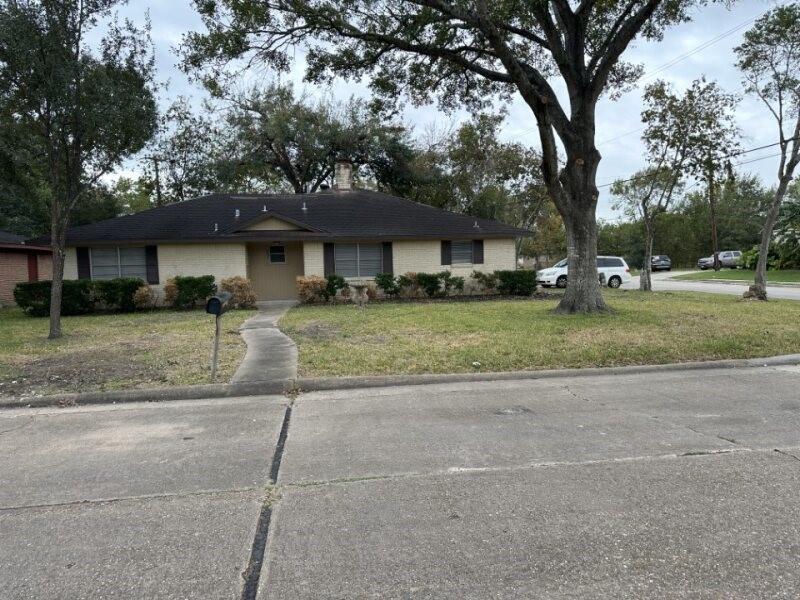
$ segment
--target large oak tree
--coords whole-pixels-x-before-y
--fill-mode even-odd
[[[392,99],[403,93],[422,103],[437,95],[445,108],[463,104],[473,108],[485,106],[492,96],[508,97],[517,92],[529,107],[536,122],[542,151],[542,171],[545,184],[566,225],[570,266],[569,286],[558,308],[559,312],[592,312],[606,309],[597,280],[596,259],[597,226],[594,218],[598,197],[596,175],[601,156],[595,144],[596,105],[603,94],[618,91],[637,77],[639,69],[620,60],[634,38],[660,39],[667,26],[690,19],[690,10],[704,0],[499,0],[490,3],[484,0],[194,0],[208,31],[188,35],[184,47],[187,70],[241,58],[288,70],[295,47],[307,49],[308,78],[318,81],[335,74],[355,78],[370,74],[373,89]],[[560,98],[553,81],[557,76],[567,93]],[[559,141],[564,152],[559,158]]]

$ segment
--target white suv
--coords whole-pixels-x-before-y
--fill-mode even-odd
[[[624,283],[631,281],[630,269],[624,259],[620,257],[602,256],[598,256],[597,260],[598,268],[598,274],[602,274],[607,285],[612,288],[618,288]],[[565,288],[567,284],[568,266],[568,259],[563,259],[552,267],[537,272],[537,282],[546,287],[550,287],[554,285],[559,288]]]

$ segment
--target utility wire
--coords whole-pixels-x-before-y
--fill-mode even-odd
[[[720,157],[719,160],[727,159],[772,147],[782,144],[783,142],[774,143],[757,147],[739,151]],[[781,156],[782,153],[775,154],[764,156],[749,160],[736,163],[732,166],[739,166],[766,159]],[[627,178],[619,182],[624,183],[647,177],[645,176]],[[611,182],[602,184],[597,186],[599,188],[609,187],[614,184],[617,180]],[[786,139],[785,142],[800,141],[800,136]]]

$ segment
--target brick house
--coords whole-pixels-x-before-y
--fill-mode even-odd
[[[307,194],[214,194],[92,224],[71,228],[68,232],[64,279],[102,279],[122,276],[139,277],[156,287],[177,275],[213,275],[217,280],[236,275],[250,278],[259,300],[295,299],[297,276],[324,276],[335,273],[349,279],[369,280],[379,273],[434,272],[449,270],[468,277],[474,270],[488,271],[516,269],[516,239],[531,232],[494,221],[450,212],[379,192],[352,188],[351,180],[352,166],[343,160],[337,163],[334,189]]]
[[[26,244],[24,237],[0,230],[0,306],[14,304],[13,291],[17,283],[50,279],[52,275],[52,253],[50,248],[45,246]]]

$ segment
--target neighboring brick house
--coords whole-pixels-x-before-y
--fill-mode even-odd
[[[13,291],[17,283],[50,279],[52,275],[52,256],[50,248],[45,246],[26,244],[24,237],[0,230],[0,306],[14,304]]]
[[[516,268],[516,239],[531,232],[494,221],[450,212],[378,192],[351,188],[351,164],[340,160],[336,166],[335,188],[310,194],[214,194],[68,230],[65,279],[137,276],[155,286],[176,275],[214,275],[216,279],[238,275],[249,278],[260,300],[296,298],[296,276],[339,274],[350,279],[370,279],[378,273],[433,272],[449,270],[468,276],[473,270],[492,271]]]

